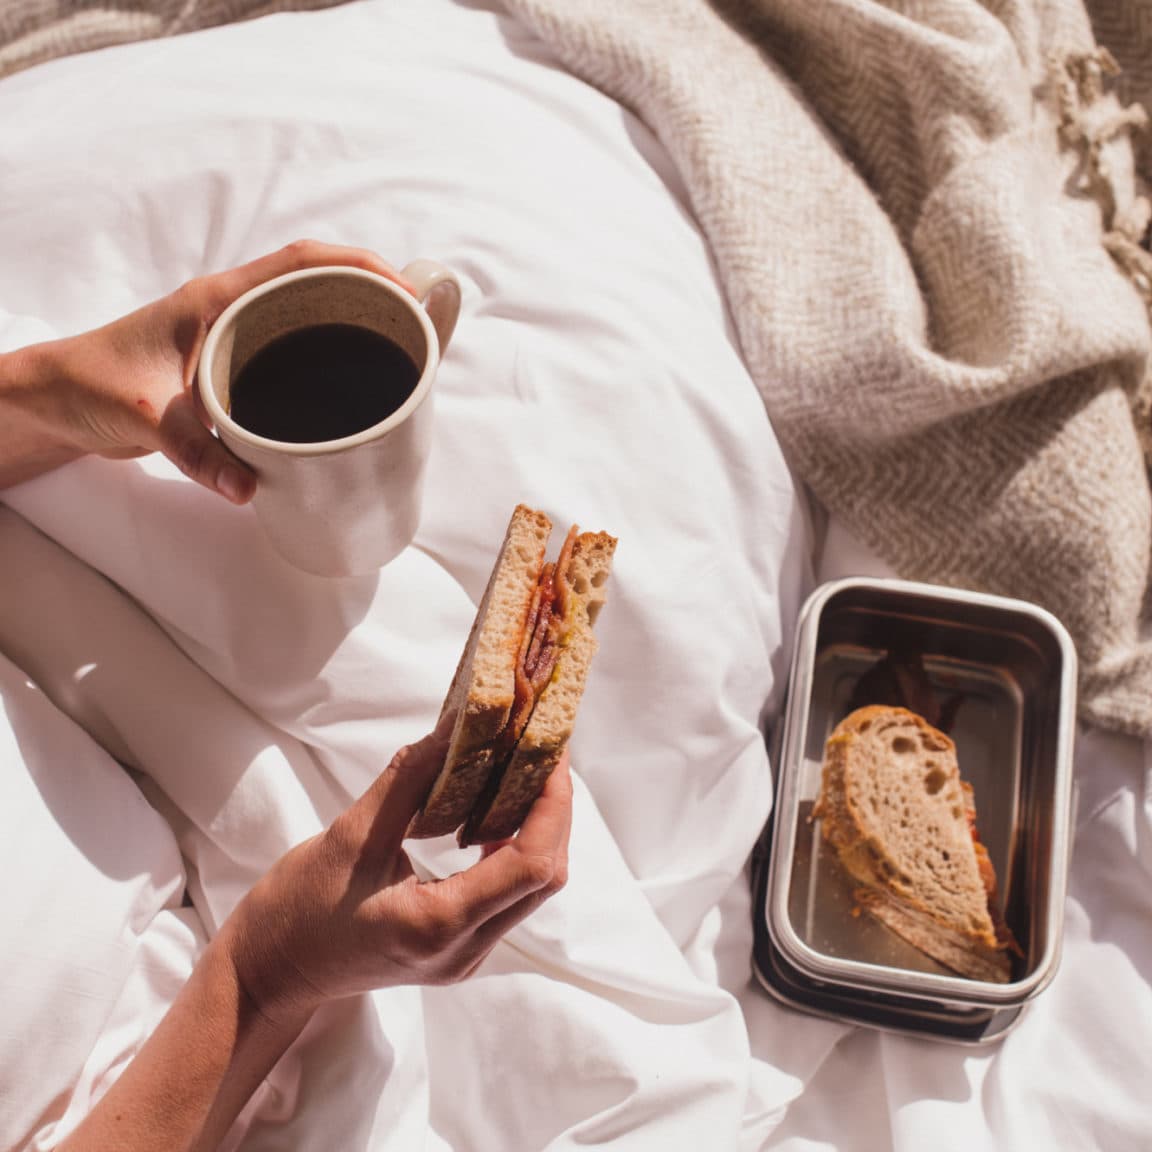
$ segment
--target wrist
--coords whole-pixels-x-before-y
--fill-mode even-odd
[[[23,346],[0,354],[0,398],[7,407],[26,413],[30,419],[42,415],[53,390],[53,383],[59,378],[60,372],[57,363],[57,341]]]
[[[0,355],[0,487],[11,486],[83,456],[83,450],[63,434],[68,424],[59,417],[61,371],[57,362],[58,341],[20,348]]]
[[[309,985],[275,938],[273,927],[278,921],[274,916],[261,916],[259,909],[260,896],[259,887],[234,910],[211,945],[234,975],[238,990],[247,1009],[275,1029],[296,1033],[305,1025],[324,998]]]

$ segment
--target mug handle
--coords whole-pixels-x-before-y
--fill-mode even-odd
[[[405,266],[399,274],[412,288],[417,298],[424,306],[437,334],[441,356],[446,350],[456,325],[461,305],[461,289],[456,275],[443,265],[429,259],[418,259]]]

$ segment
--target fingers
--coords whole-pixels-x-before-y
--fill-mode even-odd
[[[572,805],[572,787],[566,753],[551,775],[515,839],[502,842],[487,852],[470,868],[431,885],[435,896],[450,905],[461,922],[476,930],[504,914],[509,927],[528,914],[545,899],[559,891],[566,884]],[[511,911],[518,906],[522,907],[518,915]]]
[[[155,429],[156,447],[186,475],[203,486],[223,496],[234,504],[241,505],[251,500],[256,488],[256,478],[248,468],[234,457],[200,420],[190,394],[184,393],[169,401]]]
[[[185,396],[172,401],[159,421],[157,446],[189,477],[238,505],[250,501],[256,490],[256,476],[206,430],[210,422],[199,405],[194,386],[196,363],[207,332],[226,307],[246,292],[277,276],[306,268],[333,265],[359,267],[385,277],[412,291],[391,265],[370,250],[303,239],[234,269],[195,279],[165,300],[175,341],[183,366]]]
[[[256,491],[256,478],[252,471],[228,452],[214,436],[204,431],[211,423],[198,398],[194,384],[196,363],[206,334],[214,322],[229,305],[246,292],[275,277],[305,268],[332,265],[359,267],[385,277],[412,291],[391,265],[370,250],[303,239],[234,269],[192,280],[166,301],[174,308],[173,331],[184,365],[184,383],[192,414],[202,427],[198,430],[188,418],[183,402],[171,404],[160,424],[160,449],[189,477],[238,505],[249,502]]]
[[[492,855],[502,847],[510,843],[512,838],[507,838],[502,840],[485,842],[480,844],[481,853],[482,859]]]
[[[456,715],[452,712],[441,717],[435,730],[416,743],[400,749],[374,783],[345,815],[374,855],[390,856],[398,852],[410,821],[423,803],[445,760]]]
[[[457,980],[466,980],[476,972],[502,938],[517,925],[531,915],[555,893],[548,891],[541,891],[525,898],[488,920],[473,933],[466,953],[462,958],[463,966],[456,976]]]
[[[572,791],[567,756],[556,768],[517,838],[494,845],[473,868],[433,885],[424,885],[448,905],[439,904],[438,915],[471,931],[457,961],[454,979],[466,979],[476,971],[502,937],[532,914],[564,887],[567,877]]]
[[[475,931],[473,942],[476,958],[467,974],[470,975],[488,955],[504,936],[534,913],[548,900],[557,893],[553,890],[545,889],[525,897],[508,908],[489,919]]]
[[[231,303],[246,292],[275,277],[305,268],[335,265],[358,267],[385,277],[412,291],[393,267],[372,251],[357,247],[331,244],[313,240],[300,240],[248,263],[194,282],[209,297],[205,302],[208,314],[205,318],[208,326]]]
[[[569,753],[565,750],[528,815],[517,838],[522,847],[528,842],[554,846],[555,851],[566,862],[571,829],[573,788],[571,778]]]
[[[327,863],[320,870],[346,875],[339,887],[341,904],[354,908],[361,938],[370,955],[363,987],[375,986],[384,970],[392,983],[451,983],[468,977],[508,930],[526,918],[566,883],[572,791],[566,758],[556,768],[516,839],[500,843],[471,868],[438,881],[417,882],[401,844],[404,832],[443,764],[456,716],[448,713],[430,736],[400,751],[359,801],[340,816],[318,842]]]

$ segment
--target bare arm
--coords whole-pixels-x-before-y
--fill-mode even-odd
[[[36,416],[36,397],[47,385],[52,373],[43,352],[52,345],[37,345],[0,356],[0,489],[28,480],[79,457],[82,453]]]
[[[136,1058],[61,1149],[77,1150],[117,1148],[128,1152],[147,1149],[215,1149],[248,1099],[306,1024],[310,1013],[301,1010],[296,1020],[268,1021],[244,990],[226,944],[219,936],[202,956],[182,992]]]
[[[216,1148],[247,1100],[324,1001],[390,985],[450,983],[470,975],[503,935],[565,884],[572,787],[565,762],[555,771],[516,839],[489,848],[475,866],[441,881],[419,882],[401,846],[403,834],[443,763],[450,726],[443,725],[432,736],[400,752],[366,794],[323,833],[285,855],[236,909],[200,960],[177,1001],[126,1071],[62,1147],[66,1152],[210,1149]]]

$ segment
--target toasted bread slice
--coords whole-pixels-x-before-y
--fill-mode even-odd
[[[971,790],[961,780],[953,741],[916,714],[899,707],[869,706],[855,710],[839,724],[827,742],[821,791],[812,815],[822,819],[823,836],[834,846],[845,869],[863,886],[857,894],[859,904],[920,950],[952,969],[974,978],[1006,983],[1012,964],[988,906],[995,882],[985,853],[982,861],[974,834],[974,812]]]
[[[461,846],[502,839],[512,835],[520,826],[563,753],[572,734],[591,663],[598,646],[592,627],[606,599],[606,588],[617,540],[606,533],[588,533],[577,536],[566,572],[570,593],[558,657],[552,677],[536,704],[529,721],[506,766],[474,810],[460,834]]]
[[[496,764],[491,744],[506,725],[514,702],[516,665],[522,636],[552,527],[550,519],[544,514],[519,504],[513,514],[442,711],[458,711],[445,763],[423,807],[409,826],[408,836],[430,837],[452,833],[463,823],[483,791]]]

